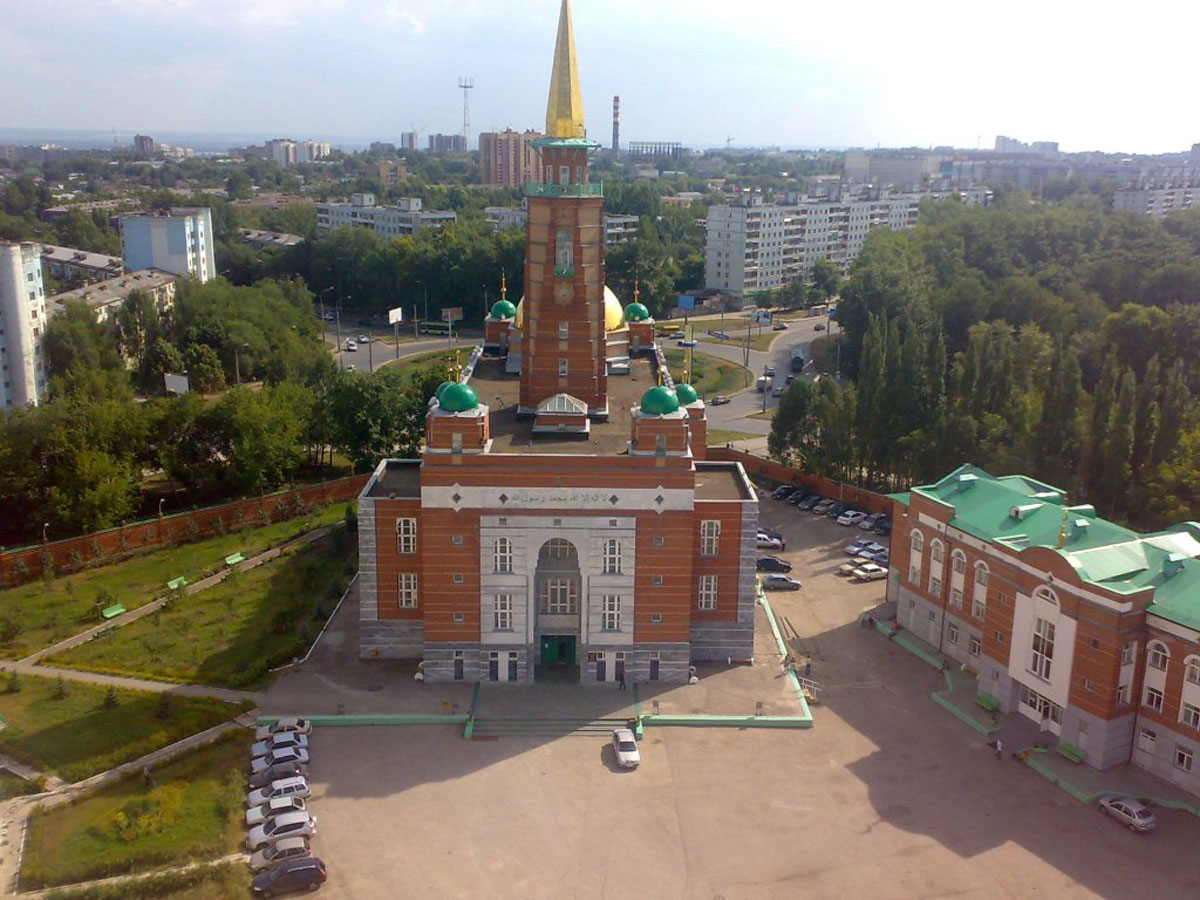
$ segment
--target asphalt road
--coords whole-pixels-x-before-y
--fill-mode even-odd
[[[359,348],[355,351],[347,351],[338,347],[336,331],[330,329],[325,334],[325,339],[330,348],[332,358],[339,367],[348,368],[352,366],[358,371],[375,371],[396,359],[447,349],[451,347],[462,348],[474,346],[481,338],[477,335],[470,335],[464,339],[456,338],[452,345],[448,339],[436,337],[414,341],[401,342],[398,348],[394,344],[378,342],[378,338],[385,336],[391,338],[391,333],[385,329],[367,329],[360,327],[350,328],[342,327],[342,348],[348,338],[354,340]],[[359,343],[357,338],[365,333],[373,339],[366,344]]]

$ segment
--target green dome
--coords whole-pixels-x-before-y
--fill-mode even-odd
[[[440,400],[445,390],[456,382],[449,381],[443,381],[438,387],[435,392],[435,397]]]
[[[639,322],[648,319],[650,315],[648,308],[639,302],[635,302],[626,307],[624,313],[626,321],[631,322]]]
[[[679,408],[679,400],[675,392],[665,386],[657,386],[645,392],[641,401],[641,410],[643,414],[658,415],[663,415],[676,412]]]
[[[478,407],[478,398],[475,390],[468,385],[457,383],[452,383],[443,390],[439,389],[439,400],[441,409],[450,412],[462,412],[472,410]]]
[[[689,384],[676,384],[675,392],[680,405],[686,406],[697,401],[698,395],[694,387]]]
[[[509,301],[505,300],[500,300],[495,303],[491,310],[491,317],[498,319],[514,318],[516,315],[516,306]]]

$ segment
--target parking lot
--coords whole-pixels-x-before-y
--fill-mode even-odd
[[[1200,824],[1185,814],[1159,810],[1160,829],[1150,836],[1132,835],[1006,757],[998,761],[982,740],[928,700],[941,681],[937,673],[856,621],[860,612],[883,598],[884,582],[852,583],[831,573],[847,558],[840,548],[861,533],[766,499],[762,521],[787,535],[786,557],[805,586],[800,591],[771,594],[776,613],[799,635],[793,652],[810,655],[822,698],[811,731],[647,727],[639,770],[619,771],[603,734],[466,741],[451,727],[322,728],[313,733],[311,775],[319,829],[312,846],[330,867],[321,895],[331,898],[453,897],[722,898],[993,896],[1196,896],[1200,879],[1195,853]],[[701,686],[721,696],[721,681]]]

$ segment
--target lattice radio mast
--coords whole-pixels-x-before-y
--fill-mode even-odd
[[[474,88],[473,78],[469,77],[460,77],[458,80],[458,86],[463,92],[463,124],[464,150],[469,151],[469,91]]]

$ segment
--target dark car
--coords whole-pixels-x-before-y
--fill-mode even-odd
[[[313,857],[287,859],[274,868],[260,873],[253,878],[252,886],[255,896],[271,897],[289,893],[317,890],[327,877],[325,864],[319,858]]]
[[[786,540],[783,534],[780,531],[761,525],[757,527],[757,531],[770,537],[778,539],[782,541]]]
[[[307,765],[291,762],[277,764],[252,775],[249,780],[249,789],[256,789],[265,787],[274,781],[299,776],[306,776],[308,769]]]
[[[892,529],[892,520],[886,517],[877,522],[873,529],[873,533],[880,535],[887,535],[891,533]]]
[[[789,498],[797,492],[798,488],[785,485],[780,485],[772,491],[771,495],[772,499],[779,500],[784,500]]]
[[[812,510],[822,499],[819,494],[811,494],[801,502],[797,504],[798,508],[807,511]]]
[[[826,511],[826,516],[835,519],[840,516],[845,512],[852,509],[852,505],[846,502],[838,501]]]
[[[763,572],[776,572],[787,573],[791,571],[793,567],[792,564],[778,557],[772,556],[762,556],[757,558],[756,563],[756,570]]]
[[[813,496],[812,494],[805,492],[798,492],[788,499],[788,502],[799,507],[804,502]]]

